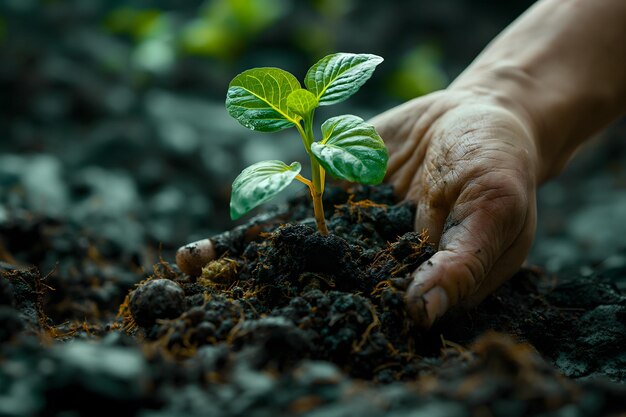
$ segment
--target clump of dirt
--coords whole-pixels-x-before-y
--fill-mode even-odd
[[[334,214],[329,219],[330,235],[323,236],[310,226],[311,221],[306,219],[301,223],[266,224],[266,230],[255,221],[256,238],[251,240],[248,233],[229,233],[213,240],[220,242],[217,259],[206,266],[199,277],[180,275],[170,277],[187,291],[188,305],[195,305],[178,319],[166,321],[153,326],[154,309],[132,310],[133,299],[147,287],[164,280],[159,278],[146,282],[135,290],[131,298],[131,313],[135,323],[143,325],[146,336],[176,355],[190,355],[203,345],[225,343],[236,351],[251,345],[261,346],[257,366],[273,363],[281,369],[297,357],[331,361],[352,376],[377,381],[405,380],[416,376],[419,359],[416,349],[419,332],[407,317],[404,302],[405,276],[434,253],[426,235],[413,232],[414,207],[409,203],[393,204],[390,188],[374,189],[359,188],[357,193],[347,195],[340,192],[330,193],[329,204],[341,194],[348,200],[334,205]],[[305,201],[291,207],[296,217],[303,212]],[[368,194],[376,193],[380,202],[373,202]]]

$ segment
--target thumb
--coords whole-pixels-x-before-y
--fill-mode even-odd
[[[418,326],[428,328],[438,319],[446,313],[448,309],[473,293],[485,275],[487,267],[483,260],[468,252],[459,252],[451,250],[440,250],[415,271],[413,278],[407,292],[407,307],[410,315]]]
[[[522,231],[526,228],[528,213],[526,209],[527,205],[517,193],[494,195],[493,191],[489,199],[484,193],[478,198],[460,199],[464,203],[457,203],[448,217],[439,244],[439,251],[415,271],[412,281],[407,291],[407,308],[414,321],[421,327],[428,328],[450,308],[460,303],[470,301],[481,291],[481,287],[493,289],[509,277],[505,275],[510,268],[502,268],[500,258],[514,265],[529,240]],[[487,282],[494,280],[499,282]]]
[[[216,252],[212,240],[207,238],[184,245],[177,250],[176,257],[176,263],[182,272],[192,276],[199,276],[203,267],[208,263],[216,258]]]

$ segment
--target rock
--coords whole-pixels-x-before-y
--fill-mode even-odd
[[[133,317],[137,324],[143,327],[148,327],[152,325],[159,319],[171,319],[177,317],[184,312],[185,306],[185,301],[184,292],[181,287],[172,281],[167,279],[154,279],[138,287],[132,294],[130,300],[130,309]]]

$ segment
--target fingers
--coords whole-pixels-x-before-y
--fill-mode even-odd
[[[479,258],[468,253],[461,253],[450,250],[444,250],[438,252],[415,272],[413,280],[407,292],[407,305],[409,313],[417,325],[424,328],[428,328],[450,308],[458,303],[459,299],[463,299],[472,293],[476,287],[481,277],[485,275],[485,266]]]
[[[373,123],[389,147],[390,155],[386,180],[393,185],[398,197],[417,202],[415,227],[418,232],[427,229],[430,241],[438,245],[438,252],[415,272],[413,281],[407,293],[408,310],[418,324],[428,327],[454,305],[477,303],[497,287],[520,266],[528,251],[535,227],[534,207],[536,151],[527,130],[507,111],[489,102],[476,101],[474,96],[444,93],[440,95],[431,95],[411,101],[374,119]]]
[[[176,263],[181,271],[189,275],[194,276],[200,275],[202,269],[206,264],[215,259],[216,253],[213,242],[209,239],[202,239],[188,244],[179,248],[176,254]]]
[[[444,224],[449,212],[449,205],[442,201],[435,203],[431,200],[429,201],[425,201],[425,197],[416,199],[418,201],[416,209],[415,222],[415,230],[420,232],[424,230],[428,233],[428,241],[437,244],[439,243],[444,226]]]
[[[497,260],[474,294],[467,298],[462,304],[466,307],[472,307],[476,306],[514,274],[524,262],[534,239],[537,219],[536,210],[536,197],[533,192],[529,197],[529,204],[525,223],[520,234],[514,242]]]
[[[521,265],[530,245],[532,234],[523,233],[526,229],[534,230],[534,216],[529,216],[528,203],[525,199],[526,191],[514,183],[503,180],[500,184],[493,176],[468,182],[448,216],[444,226],[433,226],[442,228],[439,250],[431,259],[419,267],[407,292],[408,311],[419,326],[428,328],[450,308],[458,304],[480,300],[501,283]],[[442,211],[426,209],[426,219],[421,224],[441,222]]]

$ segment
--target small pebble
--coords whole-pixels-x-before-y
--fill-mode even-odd
[[[155,279],[144,284],[136,289],[132,294],[130,301],[130,309],[133,317],[137,324],[143,327],[148,327],[154,324],[157,319],[167,319],[176,318],[185,311],[185,298],[183,289],[172,281],[167,279]]]

